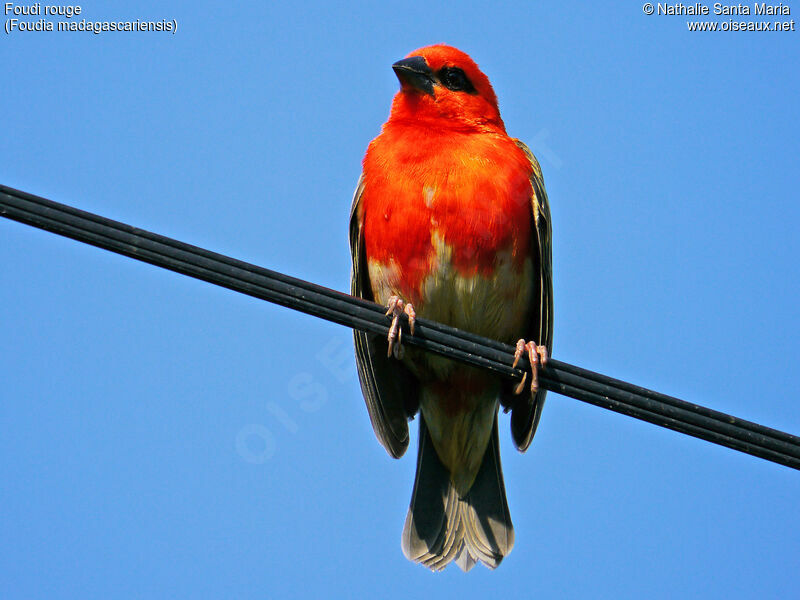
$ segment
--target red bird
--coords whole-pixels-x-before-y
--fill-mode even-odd
[[[393,321],[388,338],[355,331],[358,374],[375,434],[392,457],[401,457],[409,443],[408,421],[420,410],[419,450],[415,485],[402,537],[402,549],[408,558],[438,571],[454,560],[466,572],[478,561],[493,569],[513,548],[514,533],[507,504],[499,454],[497,417],[499,403],[511,412],[512,439],[521,452],[529,447],[540,417],[546,391],[538,389],[537,365],[546,361],[552,346],[552,299],[550,214],[540,166],[525,144],[507,135],[491,83],[467,54],[448,45],[433,45],[413,52],[392,66],[401,84],[381,133],[369,144],[351,210],[350,241],[353,264],[351,293],[387,306]],[[404,353],[400,315],[408,314],[410,335],[417,315],[517,346],[516,359],[526,352],[532,364],[531,386],[513,386],[495,375],[411,347]]]

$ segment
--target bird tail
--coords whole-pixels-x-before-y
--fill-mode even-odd
[[[460,497],[450,479],[450,474],[438,457],[423,417],[420,412],[419,450],[415,483],[402,537],[402,549],[407,559],[420,563],[434,571],[443,570],[453,559],[465,573],[480,561],[493,570],[513,548],[514,533],[506,498],[499,453],[497,416],[495,416],[493,431],[480,468],[472,486],[466,496]]]

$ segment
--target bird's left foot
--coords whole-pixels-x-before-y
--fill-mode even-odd
[[[519,360],[526,351],[531,365],[531,380],[530,390],[532,395],[536,393],[539,389],[538,380],[538,371],[540,366],[545,366],[549,357],[546,346],[540,345],[537,346],[533,341],[527,342],[523,339],[517,341],[514,361],[511,367],[516,367]],[[514,392],[517,395],[522,393],[527,379],[527,371],[523,377],[522,381],[515,387]]]
[[[402,330],[400,326],[400,317],[405,313],[408,317],[410,335],[414,335],[414,329],[416,314],[412,304],[404,302],[399,296],[391,296],[387,303],[388,309],[385,316],[392,316],[392,322],[388,336],[388,351],[387,356],[391,357],[393,355],[398,359],[402,358],[404,354],[404,348],[402,345]]]

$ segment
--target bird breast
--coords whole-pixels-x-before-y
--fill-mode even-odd
[[[525,323],[532,295],[533,267],[531,260],[531,203],[530,162],[507,135],[417,135],[416,129],[388,128],[372,143],[364,162],[364,188],[360,211],[373,298],[383,304],[394,294],[415,305],[418,315],[498,339],[518,337]]]

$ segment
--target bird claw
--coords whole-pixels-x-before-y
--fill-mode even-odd
[[[523,339],[517,341],[512,368],[516,366],[523,354],[527,351],[527,353],[531,367],[531,381],[530,390],[532,395],[536,393],[539,388],[538,373],[540,366],[546,366],[549,356],[546,346],[540,345],[536,345],[533,341],[527,342]],[[514,394],[519,395],[524,389],[528,374],[529,373],[525,372],[521,381],[514,389]]]
[[[413,335],[416,317],[416,313],[412,304],[406,303],[398,296],[391,296],[387,303],[388,310],[385,314],[392,317],[392,323],[389,330],[388,337],[388,347],[387,358],[393,355],[398,359],[402,359],[404,355],[404,348],[402,344],[402,329],[400,326],[400,317],[405,313],[408,317],[410,335]]]

